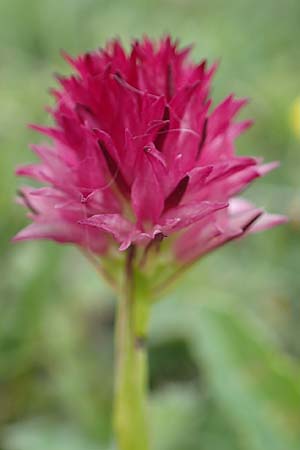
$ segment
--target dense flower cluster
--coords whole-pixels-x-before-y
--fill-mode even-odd
[[[47,186],[39,188],[24,187],[20,191],[20,200],[30,211],[31,224],[16,236],[15,240],[38,239],[52,239],[59,242],[77,244],[97,254],[107,254],[111,248],[127,249],[132,243],[147,248],[150,242],[170,241],[170,250],[181,260],[193,259],[237,237],[276,225],[285,218],[268,214],[236,196],[255,179],[277,166],[273,163],[263,165],[257,158],[236,156],[234,144],[236,137],[250,126],[250,121],[237,122],[234,118],[246,102],[231,95],[213,109],[210,97],[210,85],[216,66],[207,67],[205,60],[196,66],[189,58],[190,48],[181,49],[167,36],[159,42],[153,42],[148,39],[133,42],[130,53],[126,53],[118,40],[110,42],[105,49],[82,55],[75,59],[65,54],[66,59],[76,70],[76,75],[58,78],[60,88],[52,91],[56,101],[55,107],[49,110],[55,121],[55,127],[32,126],[36,130],[51,138],[51,144],[35,145],[31,147],[40,159],[40,163],[18,167],[17,174],[35,179]]]

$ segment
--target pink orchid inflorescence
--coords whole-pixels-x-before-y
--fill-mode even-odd
[[[190,48],[181,49],[168,36],[156,43],[147,38],[132,43],[131,50],[128,54],[118,40],[110,41],[105,48],[73,58],[65,54],[65,58],[76,71],[76,75],[57,78],[61,87],[52,91],[56,101],[55,107],[49,110],[55,121],[55,127],[31,126],[51,139],[51,144],[33,145],[32,149],[40,159],[40,163],[23,166],[17,169],[17,174],[29,177],[48,186],[37,188],[21,187],[19,199],[30,211],[31,224],[16,235],[15,240],[50,239],[64,243],[73,243],[97,255],[108,255],[118,249],[124,251],[132,245],[144,252],[163,245],[172,259],[184,262],[194,260],[225,243],[241,236],[277,225],[285,220],[283,216],[271,215],[236,196],[255,179],[275,168],[277,163],[262,164],[261,160],[253,157],[236,156],[234,139],[251,125],[251,121],[235,121],[235,116],[247,101],[230,95],[213,109],[210,97],[210,84],[217,65],[207,67],[206,60],[196,65],[189,58]]]

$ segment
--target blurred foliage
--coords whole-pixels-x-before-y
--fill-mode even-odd
[[[127,44],[131,38],[147,33],[154,38],[168,31],[184,44],[195,42],[194,58],[207,56],[210,61],[220,59],[220,68],[214,84],[214,97],[219,100],[231,91],[253,99],[244,115],[255,118],[256,126],[239,141],[240,152],[265,156],[266,160],[281,159],[282,167],[249,190],[248,197],[267,209],[288,214],[291,220],[288,225],[231,245],[202,261],[180,281],[178,288],[154,308],[150,335],[151,433],[154,450],[293,450],[300,449],[300,329],[299,325],[300,185],[299,179],[300,145],[291,125],[290,111],[300,92],[299,24],[300,18],[300,0],[234,0],[226,2],[219,0],[131,0],[127,2],[95,0],[0,0],[0,96],[1,100],[0,123],[1,162],[0,167],[0,250],[1,254],[0,313],[0,450],[111,450],[111,404],[112,390],[114,297],[75,249],[44,243],[11,244],[10,239],[25,223],[24,212],[12,202],[20,182],[14,178],[15,165],[35,159],[26,148],[29,142],[39,138],[25,128],[28,122],[47,122],[43,105],[50,101],[45,88],[55,85],[51,73],[68,71],[59,54],[61,47],[73,54],[103,45],[106,39],[119,35]]]

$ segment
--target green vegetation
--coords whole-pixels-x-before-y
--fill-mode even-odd
[[[271,211],[289,214],[291,220],[289,224],[221,249],[198,264],[166,299],[155,307],[151,321],[150,339],[152,443],[155,450],[300,450],[300,281],[299,272],[300,250],[300,142],[293,136],[289,123],[289,112],[292,103],[300,93],[300,0],[230,0],[151,0],[110,1],[90,0],[0,0],[0,99],[0,231],[0,450],[111,450],[112,353],[114,297],[75,248],[44,242],[13,244],[9,240],[25,223],[24,211],[13,203],[17,187],[24,182],[16,179],[13,172],[15,165],[35,159],[26,146],[39,138],[26,128],[27,122],[48,122],[42,105],[51,102],[46,89],[54,84],[52,73],[69,71],[59,54],[61,48],[73,54],[103,45],[108,38],[120,35],[128,44],[131,38],[145,33],[155,37],[168,32],[180,39],[183,44],[195,43],[194,58],[207,56],[210,62],[220,58],[221,64],[213,86],[217,100],[232,91],[252,99],[244,115],[255,119],[257,125],[239,141],[240,152],[265,156],[266,160],[281,159],[281,168],[256,184],[246,195]]]

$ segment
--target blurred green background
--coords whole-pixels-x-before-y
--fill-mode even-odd
[[[262,155],[267,160],[281,159],[282,167],[247,191],[247,197],[271,211],[289,214],[290,224],[230,245],[197,264],[166,299],[155,307],[152,315],[150,340],[151,430],[153,450],[300,450],[300,275],[300,142],[293,133],[290,123],[291,106],[300,93],[300,0],[151,0],[112,1],[80,0],[1,0],[0,7],[0,214],[0,267],[0,450],[107,450],[112,448],[110,419],[112,390],[114,297],[75,248],[41,242],[13,244],[9,240],[26,222],[24,211],[13,203],[16,189],[22,182],[14,177],[14,166],[35,159],[26,146],[40,139],[25,127],[28,122],[46,123],[48,119],[43,107],[49,100],[47,88],[54,85],[52,73],[69,71],[59,54],[62,48],[73,54],[103,45],[108,38],[119,36],[126,42],[147,32],[152,38],[168,32],[185,44],[195,43],[193,58],[219,59],[221,64],[214,83],[213,93],[217,101],[232,91],[253,99],[244,115],[256,120],[254,128],[238,141],[242,153]]]

